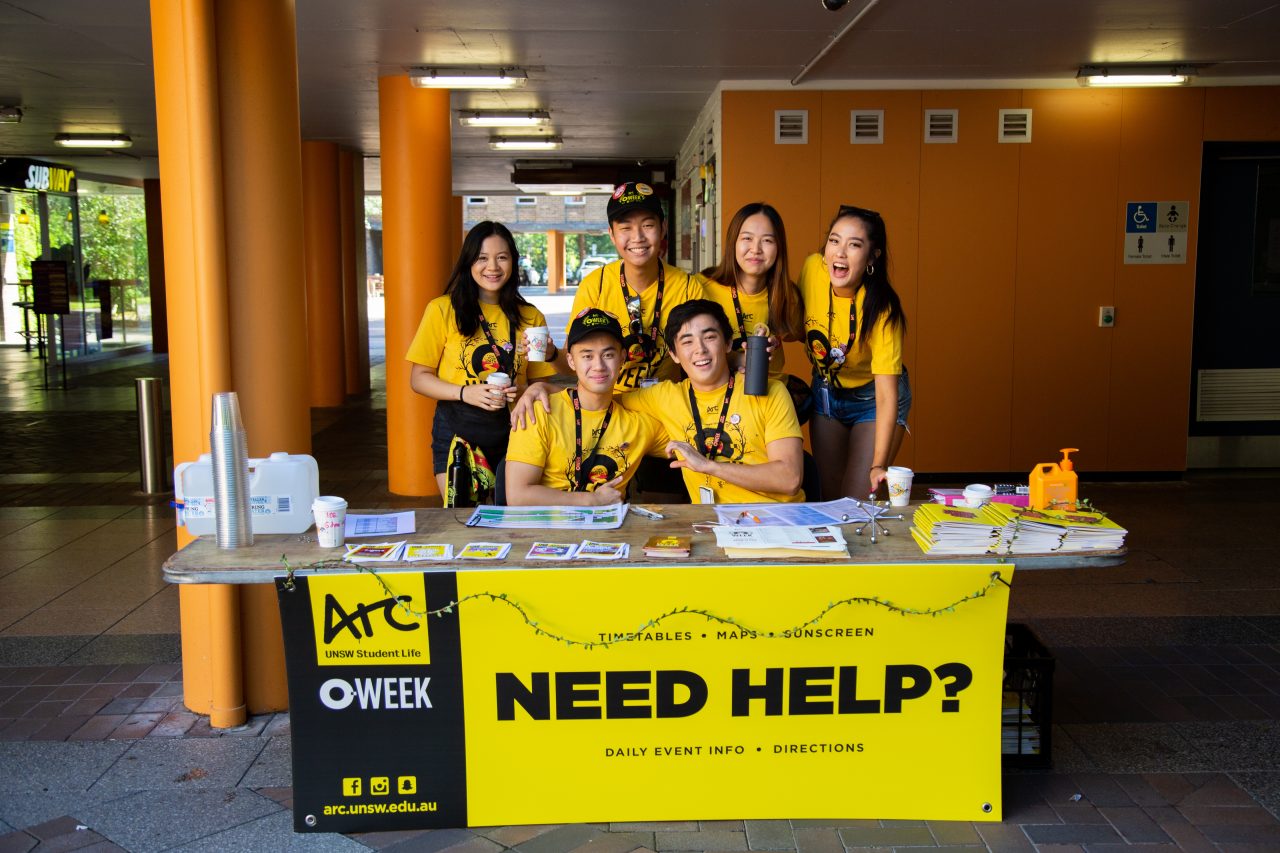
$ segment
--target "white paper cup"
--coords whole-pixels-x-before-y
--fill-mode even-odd
[[[335,496],[318,496],[312,506],[320,548],[333,548],[343,545],[345,538],[345,518],[348,505],[345,499]]]
[[[912,469],[899,466],[890,466],[887,470],[885,481],[887,485],[891,506],[900,507],[907,506],[910,501],[911,488],[914,474]]]
[[[979,508],[990,501],[994,492],[992,487],[982,484],[971,484],[963,490],[964,503],[971,508]]]
[[[536,327],[528,327],[523,331],[527,348],[526,357],[529,362],[546,362],[551,340],[549,327],[545,326]]]
[[[501,389],[504,389],[511,385],[511,379],[509,375],[503,372],[494,372],[487,377],[486,381],[489,386],[492,386],[489,393],[494,396],[503,396]]]

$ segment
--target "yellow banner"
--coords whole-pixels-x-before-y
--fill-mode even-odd
[[[469,825],[594,821],[772,818],[1000,819],[1002,655],[1009,587],[992,579],[993,570],[1011,582],[1012,565],[888,565],[884,566],[761,566],[562,569],[460,572],[456,574],[465,708],[467,808]],[[517,608],[468,595],[503,594]],[[565,640],[612,644],[588,649]],[[949,608],[933,616],[904,613]]]

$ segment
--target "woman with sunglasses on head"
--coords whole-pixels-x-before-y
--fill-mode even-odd
[[[823,460],[823,471],[832,473],[822,479],[823,500],[874,493],[885,477],[905,433],[911,394],[901,352],[906,323],[900,301],[889,280],[887,236],[884,221],[876,211],[842,205],[829,227],[824,252],[806,258],[799,285],[804,304],[805,345],[813,368],[814,413],[810,434],[815,457]]]
[[[803,332],[803,309],[799,292],[789,277],[785,230],[780,215],[774,207],[762,202],[753,202],[742,207],[732,218],[727,229],[724,255],[717,266],[704,270],[702,275],[710,281],[704,286],[708,298],[720,304],[729,318],[733,333],[732,350],[739,358],[744,349],[747,335],[767,335],[771,336],[770,376],[781,380],[784,357],[778,339],[798,340]]]
[[[544,315],[518,293],[519,254],[512,234],[503,224],[483,220],[468,231],[443,296],[433,299],[427,306],[406,357],[412,364],[410,382],[414,392],[437,401],[432,430],[433,469],[442,495],[446,494],[445,476],[451,439],[456,435],[482,450],[495,472],[505,456],[510,432],[508,406],[527,377],[536,378],[555,374],[553,344],[546,362],[526,362],[522,329],[547,325]],[[491,374],[504,373],[510,380],[505,388],[488,383]]]

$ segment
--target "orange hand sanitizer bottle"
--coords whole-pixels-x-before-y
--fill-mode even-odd
[[[1071,452],[1078,452],[1078,448],[1062,448],[1062,460],[1057,462],[1037,464],[1029,474],[1029,502],[1032,509],[1076,508],[1078,485],[1078,477],[1074,470],[1074,462],[1068,457]]]

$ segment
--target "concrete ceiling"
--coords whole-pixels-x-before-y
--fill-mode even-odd
[[[300,101],[303,138],[336,142],[378,157],[377,78],[425,64],[508,65],[529,70],[529,87],[505,93],[453,93],[454,108],[538,108],[552,112],[552,131],[565,139],[556,159],[673,159],[706,100],[719,84],[784,87],[869,0],[855,0],[837,12],[826,11],[818,0],[539,0],[435,0],[297,0]],[[879,0],[806,78],[803,87],[1071,86],[1078,65],[1090,63],[1153,62],[1202,64],[1198,85],[1280,82],[1280,2],[1260,0]],[[34,156],[72,163],[82,172],[137,177],[155,176],[157,152],[147,0],[0,0],[0,105],[17,104],[27,113],[22,124],[0,124],[0,154]],[[453,127],[454,187],[457,193],[509,193],[512,154],[489,151],[487,129]],[[71,157],[51,143],[55,132],[128,132],[135,144],[124,154]],[[377,189],[376,160],[370,160],[369,186]]]

